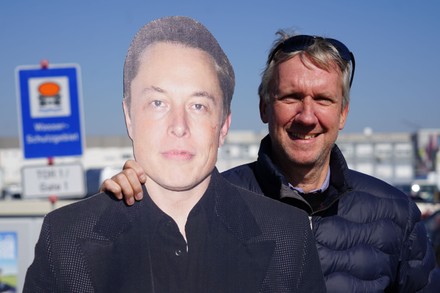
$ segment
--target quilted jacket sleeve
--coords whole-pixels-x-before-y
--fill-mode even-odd
[[[411,201],[409,205],[410,216],[408,220],[408,236],[404,244],[401,255],[401,261],[398,278],[399,282],[399,288],[398,292],[440,292],[440,270],[437,265],[432,246],[429,240],[424,226],[420,219],[420,213],[416,205]]]

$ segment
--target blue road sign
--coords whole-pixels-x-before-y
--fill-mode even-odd
[[[84,143],[83,134],[81,92],[79,66],[74,64],[72,65],[52,65],[48,68],[24,66],[19,66],[16,70],[19,119],[21,133],[20,138],[25,158],[43,158],[65,156],[82,156]]]

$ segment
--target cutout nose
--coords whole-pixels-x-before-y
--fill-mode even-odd
[[[188,126],[186,114],[185,110],[181,109],[175,109],[172,114],[171,117],[171,122],[170,127],[169,129],[171,134],[176,136],[178,137],[182,137],[188,134]]]

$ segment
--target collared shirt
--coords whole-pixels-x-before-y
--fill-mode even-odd
[[[213,214],[210,201],[205,198],[209,195],[205,195],[191,211],[188,217],[185,229],[188,243],[181,234],[175,221],[156,206],[152,200],[148,197],[148,203],[149,223],[151,231],[154,231],[149,240],[149,255],[151,263],[152,281],[155,292],[201,292],[200,288],[206,288],[202,281],[204,272],[204,266],[207,258],[207,243],[209,235],[208,229],[209,217],[213,217]]]
[[[293,185],[289,183],[289,188],[296,191],[304,200],[306,200],[312,209],[312,211],[317,211],[320,207],[322,203],[323,203],[326,196],[325,192],[328,188],[330,183],[330,169],[329,167],[326,178],[320,188],[318,189],[313,190],[309,192],[305,193],[303,189],[298,187],[294,187]]]
[[[322,192],[326,190],[329,186],[330,180],[330,166],[329,168],[326,177],[322,185],[319,189],[316,189],[306,193],[304,191],[302,188],[293,186],[290,182],[289,184],[289,187],[294,190],[298,191],[301,194],[310,194]]]

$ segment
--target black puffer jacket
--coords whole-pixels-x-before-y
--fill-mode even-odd
[[[420,219],[420,213],[417,207],[407,196],[388,184],[373,177],[348,169],[345,159],[337,146],[332,149],[330,166],[331,174],[329,187],[325,192],[325,199],[315,210],[295,191],[289,188],[285,178],[275,166],[270,158],[271,149],[269,136],[262,140],[257,161],[231,169],[223,173],[224,177],[236,185],[279,200],[283,197],[289,197],[289,203],[307,211],[311,217],[312,229],[314,233],[328,292],[440,292],[440,271],[436,266],[432,248],[427,238],[424,226]]]

